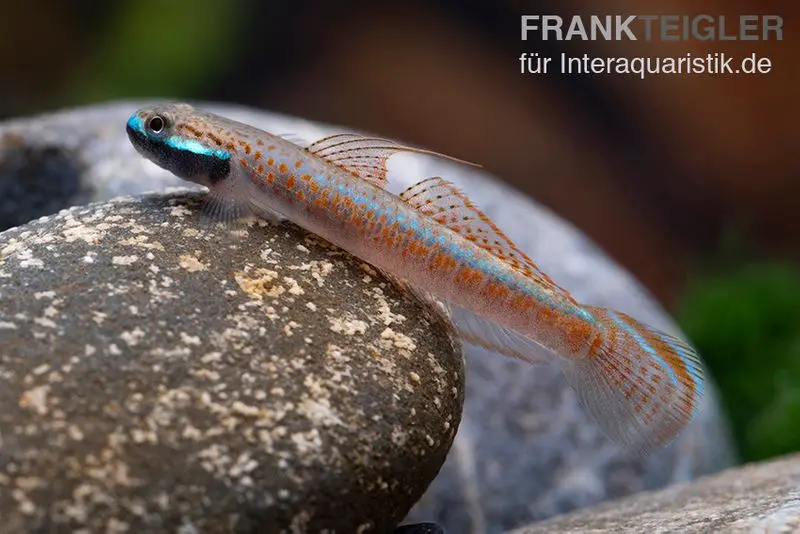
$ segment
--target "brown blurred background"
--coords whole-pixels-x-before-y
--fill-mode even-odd
[[[548,2],[503,1],[305,2],[198,2],[169,7],[155,1],[117,4],[86,0],[79,2],[8,3],[0,26],[4,43],[0,49],[0,115],[17,115],[100,98],[158,95],[224,99],[379,132],[477,162],[577,225],[638,277],[669,307],[681,290],[693,258],[718,246],[726,230],[733,227],[765,254],[793,257],[800,248],[800,198],[796,48],[794,35],[800,8],[788,1],[652,0],[646,3],[623,0]],[[667,43],[656,41],[520,41],[520,14],[645,13],[717,14],[772,13],[784,16],[784,41]],[[772,58],[773,72],[758,76],[660,75],[639,79],[620,76],[520,75],[518,58],[521,52],[640,56],[703,54],[710,50],[741,56],[753,52]],[[201,23],[185,20],[190,4]],[[146,57],[156,52],[173,58]],[[133,44],[116,43],[128,36]]]

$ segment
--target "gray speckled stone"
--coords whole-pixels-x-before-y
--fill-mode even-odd
[[[0,532],[54,532],[85,528],[100,532],[270,532],[386,532],[399,523],[438,472],[455,435],[464,399],[464,368],[460,350],[440,316],[387,283],[368,266],[291,226],[252,226],[245,237],[233,237],[223,226],[197,223],[198,192],[119,200],[73,209],[0,233],[0,528]]]
[[[467,350],[467,390],[464,415],[456,440],[442,471],[410,515],[409,521],[435,520],[451,533],[493,534],[630,493],[691,480],[730,465],[734,459],[726,425],[720,413],[713,384],[709,384],[708,393],[696,420],[675,443],[644,460],[627,457],[606,440],[580,409],[573,394],[557,372],[495,357],[473,348]],[[443,176],[463,188],[547,273],[584,303],[609,307],[623,311],[663,329],[675,331],[677,327],[639,284],[573,227],[527,197],[523,197],[485,172],[430,158],[398,154],[390,163],[391,189],[397,191],[426,176]],[[128,115],[144,102],[123,102],[65,112],[45,117],[17,121],[0,126],[0,133],[11,133],[29,143],[58,142],[66,132],[81,131],[83,141],[68,146],[85,168],[85,178],[99,194],[113,191],[136,192],[181,182],[136,154],[126,139],[123,128]],[[313,140],[343,129],[239,107],[210,104],[209,109],[277,133]]]
[[[800,454],[728,470],[716,475],[705,477],[693,483],[675,486],[661,491],[646,492],[630,497],[559,517],[517,530],[513,534],[588,533],[650,532],[709,533],[713,532],[786,534],[800,532]]]

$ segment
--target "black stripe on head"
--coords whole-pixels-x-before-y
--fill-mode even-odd
[[[230,154],[222,153],[227,157],[211,154],[199,154],[187,148],[183,148],[169,144],[167,139],[152,139],[137,129],[128,124],[126,130],[129,138],[134,147],[146,157],[158,165],[183,179],[207,186],[214,185],[227,178],[230,173]]]

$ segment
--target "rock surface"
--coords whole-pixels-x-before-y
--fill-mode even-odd
[[[559,374],[547,368],[535,368],[489,355],[472,348],[467,349],[467,389],[463,420],[444,468],[410,516],[409,521],[437,521],[447,532],[492,534],[630,493],[688,481],[730,465],[734,460],[726,426],[721,415],[712,383],[696,420],[673,445],[643,460],[627,457],[609,443],[579,408],[576,399]],[[665,330],[676,330],[666,314],[627,273],[609,259],[573,227],[534,202],[518,194],[484,172],[418,156],[397,155],[389,164],[393,190],[397,191],[426,176],[443,176],[463,188],[547,273],[584,303],[619,309]],[[63,146],[65,142],[83,170],[84,187],[96,198],[119,193],[133,193],[182,182],[136,155],[124,135],[124,120],[143,102],[125,102],[65,112],[47,117],[18,121],[0,127],[0,140],[4,135],[30,146]],[[275,132],[313,140],[341,130],[292,118],[230,106],[207,105],[212,110]],[[74,131],[80,131],[80,140],[64,141]]]
[[[463,356],[442,318],[382,279],[370,267],[290,225],[250,227],[246,236],[232,237],[229,229],[209,223],[198,225],[198,193],[156,195],[79,207],[0,233],[0,469],[0,533],[76,531],[83,528],[93,532],[315,532],[387,532],[402,519],[440,469],[457,430],[464,396]]]
[[[514,531],[514,534],[631,532],[674,532],[783,533],[800,532],[800,454],[777,460],[731,469],[717,475],[705,477],[691,484],[685,484],[654,492],[647,492],[540,523]]]

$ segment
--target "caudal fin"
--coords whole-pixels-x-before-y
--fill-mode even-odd
[[[673,440],[689,422],[697,410],[703,391],[703,370],[699,357],[689,345],[675,337],[651,328],[622,313],[602,308],[586,307],[601,324],[604,332],[600,342],[592,346],[586,358],[565,361],[565,372],[567,379],[576,391],[586,411],[591,414],[608,436],[630,452],[642,455]]]

